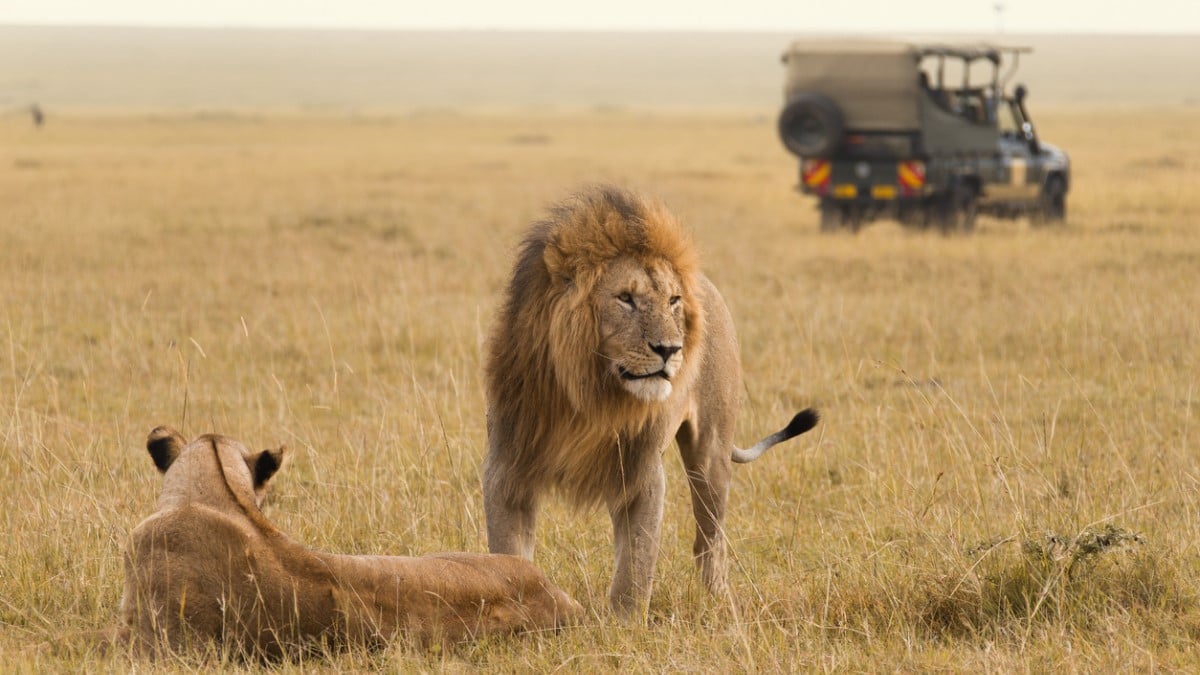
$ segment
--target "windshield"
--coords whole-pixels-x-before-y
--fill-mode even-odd
[[[1006,105],[998,106],[998,126],[1000,131],[1006,135],[1019,136],[1023,120],[1015,103],[1007,100]]]

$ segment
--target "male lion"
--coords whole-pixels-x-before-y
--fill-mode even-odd
[[[660,204],[611,187],[600,186],[554,208],[549,218],[534,224],[521,245],[503,305],[492,330],[487,358],[488,447],[483,480],[489,548],[492,552],[516,554],[532,560],[537,508],[544,493],[558,491],[579,506],[606,504],[615,530],[615,573],[608,602],[621,614],[646,611],[658,552],[664,496],[663,453],[672,436],[677,440],[689,481],[697,527],[693,550],[704,583],[713,594],[724,592],[726,581],[724,518],[733,462],[751,462],[773,445],[813,428],[819,417],[811,408],[798,413],[787,427],[745,451],[732,444],[742,378],[732,319],[718,290],[699,271],[692,243],[676,219]]]
[[[273,527],[258,508],[269,481],[281,465],[284,448],[253,453],[236,440],[216,435],[204,435],[189,444],[173,429],[158,427],[148,437],[147,449],[164,477],[157,512],[136,526],[127,552],[120,638],[132,641],[134,650],[153,655],[165,648],[179,651],[213,642],[246,656],[277,657],[305,648],[380,644],[401,633],[419,640],[455,640],[491,632],[554,628],[576,616],[582,608],[552,583],[532,563],[514,556],[460,553],[410,557],[336,555],[309,550]]]

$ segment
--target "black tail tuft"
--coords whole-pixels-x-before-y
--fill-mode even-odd
[[[791,438],[804,433],[814,428],[820,420],[820,416],[817,410],[810,408],[806,408],[795,415],[784,430],[784,434],[786,438]]]
[[[815,427],[819,420],[819,414],[815,409],[809,408],[797,413],[784,429],[774,433],[763,439],[753,447],[745,450],[735,447],[731,458],[734,463],[747,463],[755,460],[770,448],[777,444],[804,433]]]

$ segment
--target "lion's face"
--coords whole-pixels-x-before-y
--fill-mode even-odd
[[[689,345],[685,345],[686,322],[683,284],[674,269],[664,261],[654,261],[644,264],[629,257],[621,257],[609,263],[595,288],[600,341],[599,354],[605,361],[607,370],[629,393],[646,402],[664,401],[673,391],[673,379],[681,370]]]

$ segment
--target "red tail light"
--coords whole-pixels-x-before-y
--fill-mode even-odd
[[[829,160],[819,159],[805,159],[802,164],[801,171],[801,178],[804,185],[821,196],[829,193],[831,182],[831,165]]]
[[[901,189],[901,193],[906,196],[914,196],[920,194],[925,184],[925,167],[922,161],[905,161],[899,163],[897,167],[897,176],[899,185]]]

